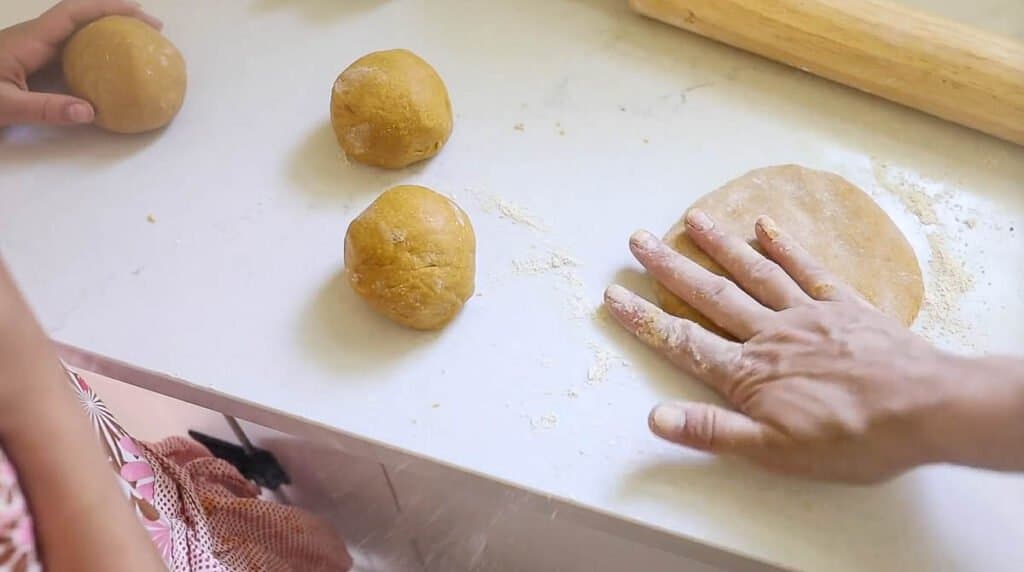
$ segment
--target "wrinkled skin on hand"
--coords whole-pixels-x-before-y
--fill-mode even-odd
[[[927,421],[941,414],[947,392],[941,386],[941,377],[932,374],[954,360],[876,309],[811,258],[804,249],[765,216],[756,222],[756,235],[764,256],[741,239],[720,233],[711,217],[700,211],[691,211],[686,218],[688,236],[728,271],[735,281],[713,274],[679,254],[648,232],[637,232],[630,240],[631,251],[657,280],[730,334],[736,341],[717,336],[691,321],[673,317],[628,290],[612,285],[605,294],[607,307],[623,327],[724,397],[733,409],[700,403],[668,403],[655,408],[650,417],[651,428],[659,437],[702,451],[743,457],[773,471],[814,478],[864,483],[883,480],[921,464],[941,461],[941,447],[935,443]]]

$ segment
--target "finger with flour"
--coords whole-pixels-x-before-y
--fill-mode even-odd
[[[857,292],[828,270],[787,233],[778,228],[774,220],[767,216],[760,216],[755,223],[755,231],[758,241],[768,256],[780,265],[800,286],[804,291],[814,299],[824,301],[846,301],[867,303]]]
[[[682,369],[724,395],[730,395],[730,383],[735,365],[740,356],[741,346],[711,333],[693,322],[668,315],[657,307],[634,293],[614,284],[605,291],[605,302],[610,312],[623,327],[644,343],[661,353]]]
[[[727,271],[743,289],[760,302],[773,309],[781,310],[811,301],[809,297],[780,266],[757,251],[740,237],[720,230],[711,216],[699,209],[692,209],[686,215],[687,236],[699,247]]]
[[[633,254],[654,277],[669,290],[738,339],[744,340],[752,337],[771,316],[773,312],[756,301],[729,279],[714,274],[671,248],[651,233],[639,230],[630,237],[630,248]]]

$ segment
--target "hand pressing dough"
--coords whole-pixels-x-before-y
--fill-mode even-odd
[[[122,133],[138,133],[163,127],[173,119],[183,104],[186,87],[186,72],[184,59],[176,47],[159,32],[140,20],[123,16],[109,16],[92,22],[73,35],[63,51],[63,72],[71,93],[90,102],[95,110],[95,124],[107,130]]]
[[[359,59],[342,72],[334,84],[331,101],[331,120],[338,142],[349,158],[364,164],[394,169],[400,168],[435,156],[448,140],[453,126],[452,109],[447,89],[443,81],[431,65],[408,50],[391,50],[371,53]]]
[[[789,233],[825,267],[852,286],[881,311],[908,326],[913,322],[921,306],[924,290],[919,263],[909,243],[885,212],[863,191],[837,175],[792,165],[757,169],[702,197],[690,208],[700,208],[713,217],[723,231],[742,237],[756,247],[754,225],[758,216],[767,215],[773,218],[781,229]],[[726,275],[724,269],[714,262],[687,237],[685,221],[681,218],[664,237],[665,242],[684,255],[717,274]],[[658,283],[656,287],[659,304],[669,313],[693,320],[718,333],[722,331]]]
[[[419,330],[434,330],[442,328],[455,317],[474,292],[476,243],[473,227],[466,213],[448,198],[424,187],[416,186],[399,186],[385,192],[351,223],[345,239],[345,266],[351,284],[355,291],[379,312],[397,323]]]

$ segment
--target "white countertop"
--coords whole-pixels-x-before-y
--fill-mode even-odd
[[[720,462],[662,444],[648,434],[645,418],[650,406],[663,399],[711,396],[590,312],[611,280],[644,288],[626,248],[628,233],[641,226],[662,233],[696,197],[755,167],[789,162],[838,172],[872,193],[913,241],[934,296],[920,327],[948,347],[968,352],[1024,352],[1024,150],[631,15],[622,0],[192,1],[148,0],[189,63],[189,90],[184,110],[165,132],[133,138],[94,131],[15,128],[0,133],[0,250],[49,331],[59,340],[184,379],[244,400],[616,515],[793,568],[820,571],[901,570],[1017,570],[1024,561],[1024,478],[951,468],[920,470],[884,486],[855,489],[771,477],[737,462]],[[402,182],[423,184],[453,195],[472,217],[479,240],[478,294],[451,328],[437,335],[404,331],[371,314],[341,278],[344,233],[349,220],[385,188]],[[333,79],[348,63],[368,51],[410,47],[435,65],[448,84],[456,113],[455,134],[438,159],[404,171],[385,172],[345,163],[328,127],[328,98]],[[1008,34],[1024,37],[1024,9],[1017,0],[918,2]],[[34,0],[0,5],[0,23],[11,23],[41,10],[48,2]],[[936,317],[943,302],[951,305],[950,316]]]

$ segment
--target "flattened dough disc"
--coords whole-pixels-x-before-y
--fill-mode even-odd
[[[699,199],[691,208],[699,208],[711,215],[725,232],[740,236],[756,247],[754,224],[759,215],[769,215],[827,268],[856,289],[881,311],[909,326],[918,314],[924,294],[922,275],[916,255],[907,240],[886,213],[863,191],[838,175],[791,165],[782,165],[754,170]],[[682,217],[664,237],[665,242],[684,255],[719,275],[726,275],[724,269],[714,262],[686,236],[686,227]],[[722,332],[695,310],[658,284],[656,288],[659,304],[669,313],[693,320],[715,331]]]

